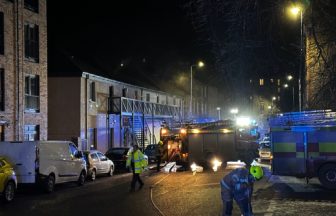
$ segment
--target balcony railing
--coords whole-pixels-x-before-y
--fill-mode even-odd
[[[114,114],[118,114],[129,115],[133,113],[134,114],[142,114],[146,116],[165,117],[170,117],[174,118],[178,120],[182,119],[182,107],[171,105],[167,105],[148,102],[133,99],[121,97],[114,97],[109,99],[109,113]]]

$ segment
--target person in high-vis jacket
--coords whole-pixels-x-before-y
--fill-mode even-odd
[[[147,162],[144,157],[144,155],[140,150],[138,146],[139,145],[134,145],[132,150],[129,152],[126,164],[126,167],[131,167],[133,174],[132,180],[131,183],[131,187],[130,192],[134,192],[136,183],[139,182],[140,186],[139,189],[141,189],[142,188],[144,184],[140,177],[140,175],[143,171],[143,169],[147,166],[146,162]]]
[[[231,216],[233,207],[233,201],[234,199],[240,209],[242,215],[247,216],[253,216],[251,201],[253,190],[253,185],[255,181],[261,179],[263,175],[262,168],[257,166],[251,166],[250,171],[245,168],[238,168],[233,170],[222,179],[220,183],[221,187],[221,194],[223,205],[223,209],[222,216]]]

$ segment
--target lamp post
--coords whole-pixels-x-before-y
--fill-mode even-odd
[[[220,116],[221,109],[222,108],[218,107],[216,109],[218,112],[218,120],[221,120],[221,114]]]
[[[233,114],[233,115],[236,120],[236,115],[239,111],[238,108],[234,108],[230,110],[230,113]]]
[[[293,7],[289,9],[291,10],[290,11],[293,15],[298,16],[296,15],[300,14],[300,53],[299,70],[298,82],[299,92],[299,110],[301,113],[302,107],[302,85],[301,80],[302,76],[303,52],[303,11],[301,7]]]
[[[191,65],[190,68],[190,100],[189,113],[191,118],[193,114],[192,112],[193,110],[192,104],[193,90],[192,86],[193,87],[192,83],[193,84],[192,80],[193,82],[193,67],[197,67],[196,66],[200,67],[200,68],[204,66],[204,63],[201,61],[199,61],[197,65]]]
[[[276,98],[277,97],[273,96],[271,102],[271,112],[273,115],[274,106],[274,102],[272,102],[276,100]]]
[[[292,84],[292,110],[296,109],[295,108],[295,97],[294,84]],[[293,76],[289,75],[287,77],[288,82],[289,81],[293,80]],[[287,87],[285,86],[284,87],[287,88],[288,86],[289,85],[287,84],[284,85],[287,85],[287,86]]]

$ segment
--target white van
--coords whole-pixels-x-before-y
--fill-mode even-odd
[[[55,184],[73,181],[77,181],[79,185],[83,185],[86,177],[86,163],[83,157],[83,155],[72,142],[66,141],[24,141],[22,142],[17,141],[13,142],[0,142],[0,155],[6,158],[13,166],[17,176],[18,183],[37,183],[42,185],[47,192],[53,192]]]

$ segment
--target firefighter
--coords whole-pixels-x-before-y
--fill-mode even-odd
[[[253,190],[253,185],[255,180],[261,179],[263,175],[262,168],[258,166],[251,166],[250,171],[246,168],[238,168],[233,170],[222,179],[220,183],[221,187],[221,194],[223,205],[223,211],[222,216],[232,216],[233,202],[234,199],[240,209],[242,215],[247,216],[253,216],[251,201]]]
[[[142,188],[144,184],[140,177],[140,175],[145,167],[147,166],[146,161],[144,158],[144,155],[140,150],[137,144],[133,145],[133,150],[130,152],[129,152],[126,164],[126,168],[129,168],[127,167],[131,166],[133,174],[132,180],[131,183],[131,187],[130,192],[134,192],[136,183],[139,182],[140,185],[139,190],[142,189]]]
[[[157,172],[161,171],[160,170],[161,161],[163,154],[162,156],[163,152],[163,142],[160,140],[157,145],[156,150],[156,154],[157,168]]]

